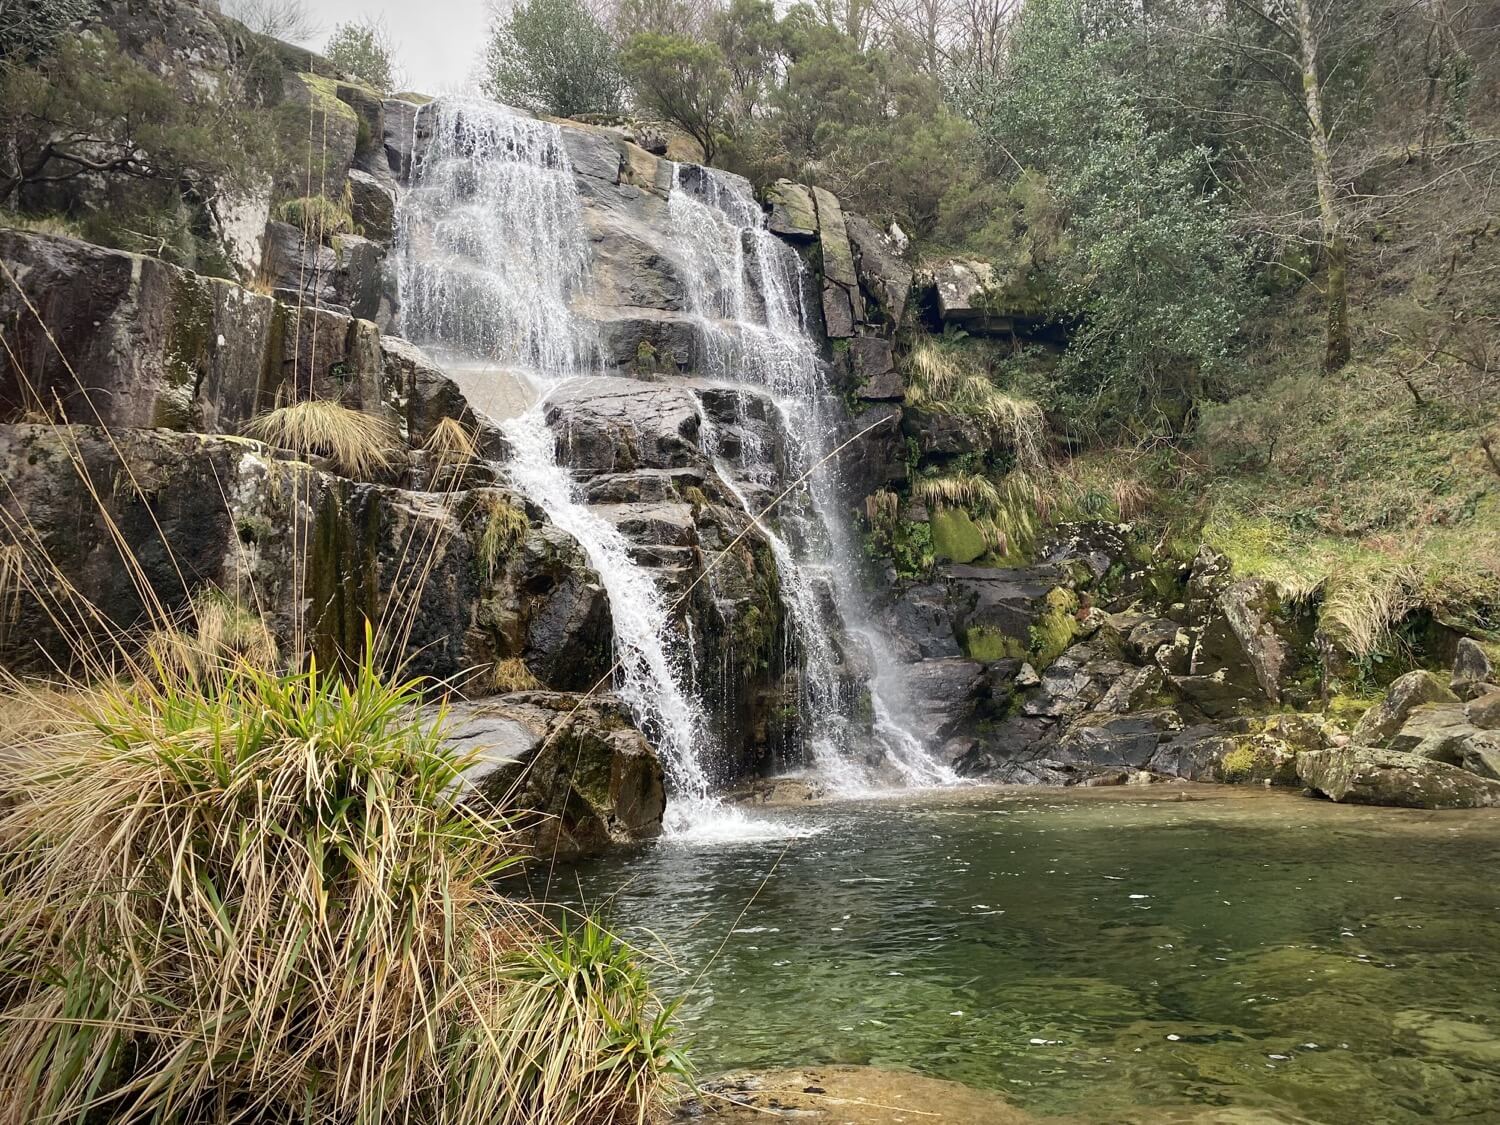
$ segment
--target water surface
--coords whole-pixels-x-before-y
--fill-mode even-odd
[[[1177,1120],[1324,1123],[1500,1120],[1500,814],[1367,810],[1249,789],[1173,786],[1148,790],[970,791],[765,812],[818,834],[789,839],[688,844],[666,842],[563,875],[572,902],[610,898],[614,927],[663,960],[654,977],[665,992],[692,990],[683,1012],[701,1072],[833,1062],[902,1067],[995,1090],[1032,1111],[1100,1122]]]

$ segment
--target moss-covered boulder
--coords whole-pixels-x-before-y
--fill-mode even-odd
[[[1435,809],[1500,807],[1500,781],[1488,779],[1461,768],[1408,753],[1365,746],[1352,746],[1304,753],[1297,758],[1297,774],[1304,785],[1336,801],[1360,804]]]

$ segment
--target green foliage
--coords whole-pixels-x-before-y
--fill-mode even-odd
[[[386,94],[398,83],[393,63],[393,52],[389,37],[383,26],[377,22],[367,19],[338,25],[330,36],[324,50],[325,55],[341,70],[351,75],[380,94]]]
[[[524,0],[493,24],[485,56],[484,90],[496,99],[537,112],[567,117],[589,114],[615,114],[623,109],[624,84],[614,42],[582,0]]]
[[[1140,426],[1170,430],[1180,428],[1187,405],[1230,365],[1241,320],[1253,307],[1247,262],[1220,201],[1200,186],[1208,156],[1201,148],[1180,148],[1154,130],[1134,90],[1112,71],[1116,41],[1093,35],[1099,7],[1080,0],[1031,0],[1014,32],[1005,77],[961,91],[995,171],[1044,176],[1052,206],[1066,216],[1066,245],[1052,238],[1038,261],[1037,246],[1017,248],[1007,272],[1043,270],[1062,299],[1052,312],[1073,327],[1049,406],[1068,419],[1074,431]],[[1005,243],[1004,230],[986,236]]]
[[[199,229],[205,227],[202,200],[249,190],[275,157],[274,141],[261,113],[245,107],[229,92],[221,93],[206,83],[186,93],[124,54],[108,31],[84,37],[64,36],[50,55],[31,66],[0,66],[0,131],[8,140],[0,150],[0,204],[31,210],[86,214],[91,235],[109,243],[198,266]],[[87,184],[91,206],[84,208],[77,191]]]
[[[504,496],[494,493],[484,493],[478,498],[477,511],[482,519],[475,545],[476,555],[487,577],[492,579],[504,562],[524,541],[530,526],[524,509],[509,502]]]
[[[644,32],[633,35],[626,43],[619,61],[642,106],[684,129],[703,149],[705,163],[714,161],[730,118],[728,102],[732,79],[721,50],[715,44],[672,33]]]

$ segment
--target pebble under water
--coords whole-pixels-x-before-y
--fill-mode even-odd
[[[761,812],[805,834],[788,839],[702,844],[666,842],[557,875],[552,899],[603,906],[614,928],[652,957],[657,987],[670,996],[697,984],[681,1010],[699,1072],[841,1062],[905,1068],[990,1089],[1033,1113],[1091,1122],[1500,1122],[1500,811],[1442,813],[1340,806],[1286,793],[1194,786],[1144,790],[970,790]]]

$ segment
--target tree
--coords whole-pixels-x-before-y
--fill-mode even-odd
[[[8,138],[0,153],[0,203],[11,203],[20,192],[54,192],[86,177],[110,183],[124,181],[165,185],[173,191],[188,190],[204,201],[222,190],[247,190],[258,158],[263,154],[266,132],[235,99],[204,91],[188,96],[121,52],[112,36],[102,32],[94,38],[66,37],[51,56],[35,67],[0,68],[0,134]]]
[[[382,94],[388,93],[397,81],[392,59],[393,52],[388,33],[381,23],[369,19],[337,25],[331,35],[325,48],[325,54],[336,66]]]
[[[624,83],[615,44],[594,14],[579,0],[524,0],[506,13],[496,10],[485,58],[484,89],[492,98],[535,111],[564,117],[620,113],[624,103]]]
[[[223,6],[224,13],[243,23],[254,32],[272,38],[295,42],[301,42],[314,38],[320,29],[318,22],[309,10],[304,0],[226,0]]]
[[[1062,294],[1052,312],[1070,327],[1070,338],[1053,391],[1053,405],[1081,428],[1176,427],[1214,374],[1227,368],[1240,322],[1254,302],[1248,283],[1248,263],[1221,200],[1202,187],[1209,154],[1152,128],[1131,81],[1122,78],[1113,56],[1119,42],[1095,23],[1100,12],[1082,0],[1031,0],[1011,35],[1006,65],[996,77],[975,76],[963,102],[977,128],[993,176],[1041,177],[1068,230],[1060,255],[1027,283],[1030,289]]]
[[[729,99],[732,83],[722,52],[716,44],[699,41],[680,35],[646,32],[631,36],[621,54],[621,64],[643,106],[676,124],[701,145],[706,163],[712,163],[724,139],[730,120]]]
[[[96,0],[0,0],[0,65],[24,65],[43,57],[69,27],[92,14],[97,8]]]

